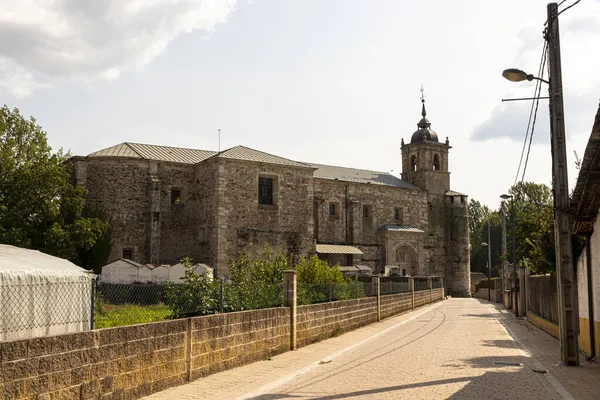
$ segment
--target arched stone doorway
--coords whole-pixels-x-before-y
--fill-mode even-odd
[[[416,276],[418,272],[418,262],[417,255],[414,249],[408,246],[404,245],[400,245],[394,250],[396,264],[401,268],[405,270],[408,275]]]

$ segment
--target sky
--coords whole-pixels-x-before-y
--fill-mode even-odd
[[[447,136],[450,142],[451,187],[494,208],[499,205],[499,198],[515,181],[531,107],[531,101],[500,102],[502,98],[529,97],[534,94],[534,82],[513,83],[501,78],[503,69],[516,67],[537,75],[542,52],[547,1],[424,0],[420,1],[371,0],[0,0],[0,103],[18,108],[23,115],[33,116],[46,131],[51,145],[81,156],[125,141],[212,150],[219,149],[218,129],[221,129],[220,149],[243,145],[294,160],[383,171],[399,176],[401,169],[400,139],[409,140],[420,118],[420,86],[424,86],[428,118],[442,142]],[[562,64],[570,187],[576,184],[574,151],[583,156],[600,98],[600,0],[584,0],[560,16]],[[540,102],[525,180],[551,185],[551,167],[547,99]],[[566,0],[560,10],[575,2]]]

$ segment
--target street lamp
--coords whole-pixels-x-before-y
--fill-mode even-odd
[[[490,223],[488,220],[488,241],[490,244],[483,242],[481,244],[482,247],[487,247],[488,249],[487,273],[488,281],[488,299],[491,303],[491,250],[490,229]]]
[[[511,201],[511,231],[512,251],[513,273],[513,302],[515,313],[518,316],[518,307],[516,291],[517,289],[517,281],[516,258],[516,242],[515,229],[516,221],[515,216],[514,201]],[[513,200],[513,195],[505,194],[499,196],[504,200]]]
[[[549,84],[550,116],[551,121],[550,128],[552,153],[553,191],[554,203],[556,270],[558,291],[561,352],[561,359],[567,365],[579,366],[579,348],[577,335],[579,327],[577,281],[576,272],[573,268],[573,257],[571,237],[569,206],[568,173],[566,151],[566,142],[561,63],[559,24],[558,4],[554,2],[547,5],[548,26],[544,33],[544,38],[547,44],[548,71],[550,82],[515,69],[504,70],[503,76],[512,81],[531,80],[535,79]]]
[[[549,84],[549,81],[545,80],[546,79],[536,77],[531,74],[527,74],[527,73],[519,69],[513,68],[503,70],[502,76],[508,80],[514,82],[520,82],[525,80],[530,81],[534,80],[538,80]]]

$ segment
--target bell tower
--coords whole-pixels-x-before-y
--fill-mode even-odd
[[[444,143],[440,143],[436,132],[429,128],[432,126],[426,116],[425,97],[421,87],[422,116],[421,120],[417,123],[418,129],[413,134],[409,144],[405,144],[403,138],[401,143],[402,159],[402,179],[409,182],[422,189],[426,190],[431,194],[443,195],[450,190],[450,173],[448,170],[448,156],[450,147],[448,139]]]

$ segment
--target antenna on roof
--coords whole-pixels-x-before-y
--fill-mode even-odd
[[[220,154],[220,137],[221,139],[220,135],[221,131],[222,130],[218,129],[218,151]]]

